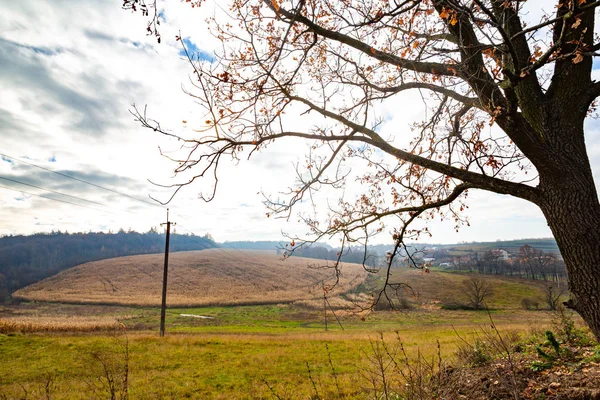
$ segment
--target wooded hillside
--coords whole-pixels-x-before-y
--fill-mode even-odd
[[[165,236],[153,229],[146,233],[128,232],[121,230],[117,233],[66,233],[56,232],[26,236],[8,236],[0,238],[0,301],[5,301],[10,298],[10,294],[18,289],[55,274],[65,269],[87,262],[121,256],[164,252]],[[199,250],[211,248],[218,246],[209,235],[202,236],[171,234],[170,251]]]

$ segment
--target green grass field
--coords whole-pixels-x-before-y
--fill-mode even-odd
[[[24,303],[0,308],[0,399],[42,398],[63,399],[121,398],[122,381],[127,375],[127,393],[130,399],[244,399],[373,398],[373,355],[382,334],[388,344],[387,351],[395,352],[396,334],[400,337],[409,360],[416,360],[418,353],[430,360],[439,349],[445,362],[451,363],[458,345],[489,329],[491,317],[501,332],[516,332],[525,337],[552,327],[553,313],[546,311],[524,311],[519,303],[523,297],[542,298],[544,285],[539,282],[488,276],[483,278],[493,285],[494,292],[487,302],[490,311],[451,310],[441,309],[444,303],[465,301],[460,284],[470,277],[460,274],[433,271],[429,274],[404,269],[393,272],[393,280],[410,282],[412,290],[405,293],[411,308],[407,311],[378,311],[368,314],[341,307],[335,311],[341,322],[340,328],[330,309],[327,314],[329,330],[325,331],[323,311],[318,302],[307,305],[303,302],[260,305],[187,308],[168,308],[167,313],[167,335],[163,338],[158,337],[160,309],[156,308],[50,303]],[[346,296],[375,291],[382,277],[373,276]]]
[[[88,398],[111,398],[103,376],[122,377],[127,351],[129,355],[128,390],[130,398],[139,399],[153,398],[242,399],[277,398],[274,393],[283,398],[316,398],[316,392],[322,398],[362,398],[368,391],[369,383],[365,376],[370,367],[367,359],[380,332],[392,343],[397,330],[411,359],[419,352],[429,357],[436,353],[439,340],[443,356],[451,358],[461,337],[467,338],[489,325],[489,314],[484,311],[421,310],[406,312],[389,311],[372,313],[363,320],[358,316],[348,315],[341,316],[343,331],[329,314],[329,330],[325,332],[321,313],[315,310],[303,310],[291,305],[169,309],[166,338],[157,337],[159,309],[122,309],[127,329],[117,328],[102,333],[10,333],[0,335],[0,396],[15,398],[45,398],[47,386],[53,399]],[[531,312],[515,309],[505,309],[491,312],[494,321],[502,331],[519,331],[525,334],[551,326],[552,315],[548,312]],[[215,319],[197,319],[179,314],[211,315]],[[118,314],[120,308],[116,307],[111,312]],[[142,325],[145,330],[134,330]]]

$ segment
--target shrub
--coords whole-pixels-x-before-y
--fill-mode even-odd
[[[479,366],[484,365],[489,362],[492,358],[491,352],[488,345],[483,341],[478,339],[473,343],[463,342],[459,344],[456,352],[456,356],[460,361],[466,365],[475,366]]]
[[[124,325],[121,325],[121,332],[116,331],[114,335],[114,342],[109,348],[100,346],[92,351],[89,355],[87,365],[91,372],[85,382],[93,397],[100,398],[108,398],[112,400],[127,400],[129,397],[129,383],[130,361],[129,339]]]
[[[524,298],[521,300],[521,304],[524,310],[538,310],[540,305],[538,300],[531,298]]]
[[[559,337],[563,342],[571,344],[580,344],[589,341],[589,338],[584,330],[577,328],[573,319],[573,312],[565,309],[562,305],[554,312],[554,317],[552,321],[552,324]]]
[[[460,303],[454,302],[450,302],[448,303],[444,303],[441,305],[441,309],[448,310],[473,310],[474,308],[468,305]]]
[[[374,311],[398,310],[409,310],[414,308],[414,304],[405,296],[399,296],[390,300],[384,299],[380,299],[374,306]]]
[[[551,285],[547,285],[545,293],[545,299],[549,310],[554,311],[560,310],[558,309],[562,307],[561,298],[564,294],[564,290],[555,288]]]

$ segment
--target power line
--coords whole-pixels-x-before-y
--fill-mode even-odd
[[[0,156],[21,162],[49,172],[103,189],[135,200],[143,203],[162,208],[163,207],[111,189],[59,172],[25,161],[16,158],[2,153],[0,153]],[[0,179],[27,186],[75,199],[81,201],[99,205],[105,207],[110,207],[105,204],[60,192],[20,181],[15,179],[8,178],[0,176]],[[84,205],[29,192],[0,185],[1,188],[38,197],[63,203],[77,206],[105,213],[109,213],[114,215],[114,213],[108,210],[102,210]],[[245,261],[239,258],[217,246],[213,247],[199,241],[195,240],[191,237],[187,237],[187,239],[199,245],[201,250],[205,250],[213,248],[222,253],[224,257],[234,262],[241,263]],[[184,228],[182,229],[196,237],[200,236]],[[119,209],[125,211],[135,214],[139,214],[132,211]]]
[[[43,170],[49,172],[71,179],[108,191],[149,205],[161,208],[165,208],[163,206],[133,196],[93,183],[80,178],[75,177],[61,172],[55,171],[51,169],[26,161],[20,159],[6,154],[0,153],[0,156],[32,166]]]
[[[48,172],[86,184],[90,185],[109,192],[117,194],[148,205],[164,209],[163,205],[160,205],[106,187],[60,172],[5,154],[0,152],[0,156],[35,167]],[[8,178],[0,177],[2,179],[12,182],[32,187],[49,192],[87,202],[99,205],[105,207],[109,207],[108,205],[60,192]],[[95,208],[89,207],[74,203],[28,192],[20,191],[19,192],[51,200],[59,201],[65,203],[92,209],[97,211],[113,213],[106,210],[99,210]],[[119,209],[120,211],[124,211],[135,214],[140,214],[133,211],[123,209]],[[198,236],[195,233],[184,228],[185,230],[193,235]],[[231,254],[220,250],[225,254],[231,259]],[[10,190],[17,191],[17,190],[2,186],[1,187]],[[205,244],[203,249],[210,249]],[[193,241],[203,246],[200,242],[193,240]],[[238,258],[234,261],[240,261]],[[218,246],[214,248],[220,249]]]
[[[221,253],[226,258],[233,262],[242,263],[249,259],[257,263],[262,263],[262,262],[246,251],[232,247],[230,249],[241,254],[245,259],[236,256],[220,247],[211,247],[198,241],[188,237],[189,240],[198,244],[202,250],[215,249]],[[0,179],[53,193],[63,196],[109,208],[108,205],[98,202],[71,195],[50,189],[13,179],[0,176]],[[61,202],[67,204],[78,206],[98,211],[115,215],[115,213],[108,210],[102,210],[95,208],[86,206],[79,204],[42,195],[28,192],[22,190],[6,187],[0,185],[0,188],[2,188],[50,200]],[[195,233],[180,226],[185,231],[197,237],[201,237]],[[121,211],[127,212],[139,215],[139,213],[124,209],[118,209]],[[3,157],[9,157],[1,153],[0,153]],[[46,170],[44,167],[38,167]],[[26,162],[27,164],[36,165]],[[174,213],[177,215],[182,216],[176,213]],[[63,175],[61,173],[56,174]]]
[[[102,186],[82,179],[35,164],[0,152],[0,156],[35,167],[54,174],[87,184],[128,198],[152,206],[164,209],[164,206],[129,195],[125,193]],[[55,192],[55,193],[70,197],[77,198],[76,196],[67,195],[63,193],[59,193],[49,189],[37,187],[32,185],[21,182],[17,182],[19,183],[38,188],[50,192]],[[109,208],[109,206],[97,202],[93,202],[82,198],[78,198],[80,200],[95,203]],[[122,210],[134,214],[140,214],[133,211],[127,210]]]
[[[76,203],[71,202],[64,200],[57,199],[38,194],[33,193],[0,185],[0,189],[1,188],[21,193],[23,193],[34,196],[39,197],[46,199],[64,203],[72,205],[90,209],[101,212],[106,213],[115,214],[107,210],[102,210],[95,208]]]
[[[190,236],[181,235],[181,236],[186,238],[187,240],[195,243],[199,245],[201,250],[218,249],[218,247],[212,247],[207,244],[201,242],[197,240],[193,239],[193,237],[199,237],[199,236],[193,233],[188,231],[190,233],[195,236],[190,237]],[[173,233],[176,234],[176,232]]]
[[[227,247],[225,248],[230,249],[237,252],[241,254],[245,257],[250,259],[257,263],[261,263],[262,264],[263,262],[256,258],[255,258],[253,254],[247,250],[245,251],[241,249],[233,247]]]
[[[111,208],[111,206],[98,202],[90,200],[80,197],[72,195],[35,185],[27,183],[17,180],[0,176],[0,179],[19,184],[31,187],[52,193],[82,201],[90,203],[99,205],[104,207]],[[141,215],[140,214],[130,210],[124,209],[119,209],[120,212],[126,212],[134,214]],[[27,193],[32,195],[41,197],[49,199],[58,200],[56,199],[26,192],[22,193]],[[115,213],[105,210],[100,211],[106,212]],[[90,208],[96,210],[98,209],[92,208]],[[13,190],[18,190],[17,188]]]
[[[53,190],[45,188],[31,184],[16,180],[0,176],[0,179],[19,184],[35,188],[49,192],[72,198],[94,204],[102,206],[107,207],[106,205],[98,202],[89,200],[79,197],[67,194]]]

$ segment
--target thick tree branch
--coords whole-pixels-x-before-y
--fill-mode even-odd
[[[267,5],[277,14],[286,18],[291,21],[295,21],[302,24],[312,32],[322,37],[333,40],[351,47],[363,53],[380,61],[409,70],[421,73],[448,76],[456,76],[457,70],[447,65],[434,62],[422,62],[404,58],[379,50],[359,40],[339,32],[332,31],[322,27],[304,16],[292,12],[283,8],[276,9],[269,0],[264,0]]]
[[[364,142],[380,149],[383,151],[400,159],[449,176],[477,186],[480,188],[492,191],[501,194],[509,194],[535,202],[537,196],[536,189],[526,185],[507,181],[458,168],[410,153],[399,149],[393,146],[374,131],[351,121],[338,114],[319,106],[304,98],[286,93],[290,100],[297,101],[306,105],[311,109],[317,111],[324,116],[331,118],[347,126],[354,131],[364,134],[366,137],[357,136],[357,140]],[[326,136],[322,140],[328,140]],[[285,92],[285,88],[280,89]]]

